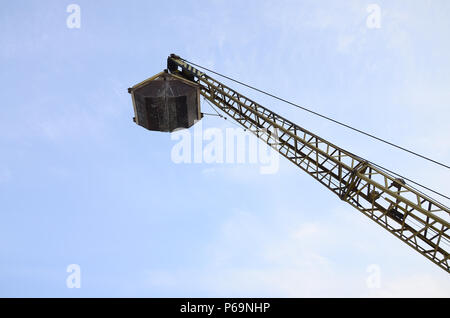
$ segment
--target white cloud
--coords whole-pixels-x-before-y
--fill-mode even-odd
[[[445,283],[440,279],[428,274],[417,274],[413,275],[409,275],[387,280],[382,278],[381,283],[381,289],[373,289],[366,295],[370,297],[421,297],[444,297],[446,298],[450,296],[450,285]]]
[[[238,211],[231,214],[218,230],[217,237],[207,244],[204,266],[195,269],[189,268],[162,271],[158,270],[147,272],[152,278],[147,281],[147,288],[156,287],[183,290],[180,296],[192,296],[190,290],[198,294],[199,289],[207,295],[234,297],[400,297],[427,297],[431,296],[442,297],[449,295],[450,284],[438,275],[415,271],[415,275],[410,275],[410,270],[398,269],[379,258],[399,257],[392,262],[407,262],[402,253],[398,254],[398,245],[392,243],[395,239],[363,216],[338,210],[331,213],[328,220],[320,222],[309,222],[303,213],[274,212],[270,214],[263,214]],[[369,289],[366,284],[368,274],[366,270],[372,260],[380,261],[381,275],[381,289]],[[417,259],[427,265],[425,269],[435,266],[424,259]]]

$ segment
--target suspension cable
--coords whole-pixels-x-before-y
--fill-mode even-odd
[[[294,103],[282,98],[250,85],[244,83],[227,76],[214,71],[187,60],[180,58],[182,60],[188,63],[212,73],[249,88],[281,101],[301,109],[315,115],[357,132],[384,143],[419,157],[446,168],[450,170],[450,166],[413,151],[371,134],[334,119],[327,116],[321,114],[312,110]]]
[[[286,103],[301,109],[350,129],[397,148],[407,152],[444,167],[450,170],[450,166],[427,157],[385,140],[341,122],[311,110],[307,108],[291,102],[267,92],[222,74],[192,62],[185,59],[179,58],[182,60],[197,67],[205,70],[249,88]],[[450,200],[450,197],[430,188],[410,179],[396,173],[382,166],[355,155],[357,157],[363,160],[367,161],[377,167],[391,174],[404,179],[427,190],[444,198]],[[213,109],[219,114],[215,108],[211,104],[208,100],[204,98]],[[417,189],[412,187],[423,195],[430,199],[427,195]]]

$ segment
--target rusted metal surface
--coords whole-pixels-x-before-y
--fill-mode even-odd
[[[196,121],[201,119],[199,96],[199,88],[197,84],[176,77],[165,72],[161,72],[153,77],[132,87],[129,91],[132,95],[135,114],[135,122],[139,125],[153,131],[171,132],[179,128],[190,128]]]

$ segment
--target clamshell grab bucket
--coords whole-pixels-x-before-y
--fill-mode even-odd
[[[170,132],[180,128],[189,128],[197,121],[201,119],[200,104],[200,94],[198,84],[166,72],[162,72],[130,88],[129,92],[132,96],[134,110],[135,114],[134,121],[139,125],[149,130],[165,132]]]

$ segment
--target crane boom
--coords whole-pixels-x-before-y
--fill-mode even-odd
[[[369,162],[333,144],[257,103],[195,68],[174,54],[168,57],[168,68],[171,73],[196,82],[200,87],[200,94],[241,125],[250,131],[334,193],[341,199],[354,207],[427,258],[450,273],[450,265],[448,249],[450,238],[448,233],[450,212],[448,208],[406,184],[404,180],[395,177]]]
[[[168,69],[173,76],[194,82],[199,86],[200,94],[233,119],[244,128],[250,131],[293,163],[334,193],[342,200],[348,203],[385,229],[450,274],[449,248],[450,240],[449,233],[450,209],[405,183],[405,181],[390,174],[370,162],[335,145],[266,108],[197,69],[178,56],[173,54],[168,57]]]

